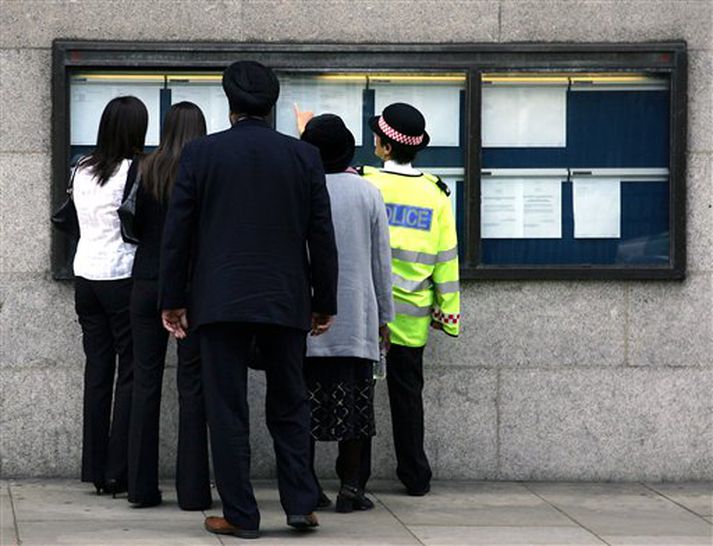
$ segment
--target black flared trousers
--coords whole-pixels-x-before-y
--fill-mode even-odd
[[[131,296],[131,322],[133,334],[134,360],[133,398],[129,434],[128,484],[129,500],[137,503],[150,502],[158,496],[158,474],[160,409],[163,377],[167,348],[168,334],[162,325],[158,304],[158,281],[136,279]],[[201,374],[200,344],[196,333],[192,333],[189,337],[177,343],[178,356],[177,379],[179,402],[179,420],[178,443],[175,481],[179,506],[183,509],[194,510],[207,508],[211,503],[206,420]]]
[[[75,308],[82,331],[83,347],[86,359],[84,378],[83,417],[83,441],[81,479],[101,487],[110,479],[122,484],[127,482],[127,454],[129,419],[131,407],[133,371],[132,340],[129,313],[129,306],[132,283],[131,279],[92,281],[78,276],[75,280]]]
[[[228,521],[244,529],[259,529],[260,516],[250,481],[249,413],[247,397],[247,372],[251,346],[254,340],[261,355],[266,377],[266,422],[273,439],[276,458],[278,485],[281,504],[287,515],[303,515],[311,513],[317,505],[318,490],[310,469],[310,408],[303,375],[306,335],[304,331],[275,325],[244,323],[217,323],[200,326],[199,331],[203,361],[203,374],[213,462],[217,487],[223,504],[223,513]]]

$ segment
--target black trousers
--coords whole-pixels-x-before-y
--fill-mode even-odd
[[[84,379],[83,422],[83,442],[81,480],[101,486],[108,480],[116,480],[123,485],[127,479],[127,451],[129,420],[131,408],[133,369],[132,343],[129,312],[129,306],[132,283],[131,279],[104,281],[91,281],[77,276],[75,283],[75,307],[82,330],[83,347],[86,358]]]
[[[167,348],[168,334],[162,325],[158,304],[158,282],[154,280],[138,280],[134,281],[131,297],[131,323],[133,334],[134,360],[134,375],[133,396],[129,436],[128,484],[129,500],[136,503],[153,501],[158,495],[158,468],[160,411],[162,384]],[[179,423],[176,486],[179,506],[183,509],[206,509],[211,503],[206,420],[201,375],[200,345],[197,333],[192,333],[189,337],[178,342],[178,358],[177,381],[179,396]]]
[[[306,336],[304,331],[273,325],[262,325],[246,323],[217,323],[200,326],[199,330],[203,361],[203,372],[207,411],[216,484],[223,504],[224,515],[228,521],[245,529],[258,529],[260,517],[250,480],[249,414],[247,396],[247,366],[251,343],[254,339],[262,356],[267,381],[266,408],[267,425],[273,439],[277,466],[278,487],[282,506],[288,515],[304,515],[312,512],[316,506],[318,495],[317,486],[310,471],[310,408],[303,376],[303,364]]]
[[[424,450],[424,415],[422,393],[424,384],[423,371],[423,355],[424,347],[415,348],[397,345],[392,345],[387,355],[387,382],[391,411],[394,444],[397,462],[397,476],[408,490],[417,492],[424,491],[430,484],[432,473],[430,465]]]

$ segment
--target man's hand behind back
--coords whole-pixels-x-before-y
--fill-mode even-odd
[[[335,315],[330,315],[319,313],[312,313],[312,327],[310,335],[315,336],[321,335],[326,332],[330,328],[333,323],[335,319]]]
[[[188,324],[187,315],[187,311],[184,307],[183,309],[163,310],[161,315],[164,328],[178,339],[183,339],[187,337]]]

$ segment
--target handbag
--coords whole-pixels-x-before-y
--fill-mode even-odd
[[[51,220],[54,227],[68,236],[74,239],[78,239],[80,234],[78,218],[76,208],[73,199],[73,188],[75,176],[79,166],[79,161],[73,171],[66,190],[67,195],[64,201],[52,215]]]
[[[119,216],[121,236],[124,242],[130,243],[135,245],[140,243],[137,231],[136,220],[137,194],[141,179],[140,169],[137,168],[135,177],[132,177],[132,170],[129,171],[127,185],[129,185],[128,192],[125,193],[123,200],[117,211]]]

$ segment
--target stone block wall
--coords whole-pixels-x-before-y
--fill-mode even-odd
[[[70,284],[50,279],[50,189],[51,45],[53,39],[204,41],[313,42],[435,42],[620,41],[687,40],[689,50],[688,186],[688,276],[683,282],[464,282],[464,334],[456,341],[435,336],[426,353],[427,446],[437,479],[681,480],[713,479],[713,62],[713,4],[705,0],[389,0],[0,0],[0,371],[0,472],[2,476],[79,476],[83,353]],[[264,379],[253,373],[251,398],[255,476],[274,476],[273,446],[263,422]],[[163,472],[172,473],[177,425],[175,358],[171,358],[165,377],[161,452]],[[377,388],[378,435],[374,450],[374,476],[393,477],[394,463],[385,384]],[[323,446],[318,458],[323,475],[332,475],[333,446]]]

